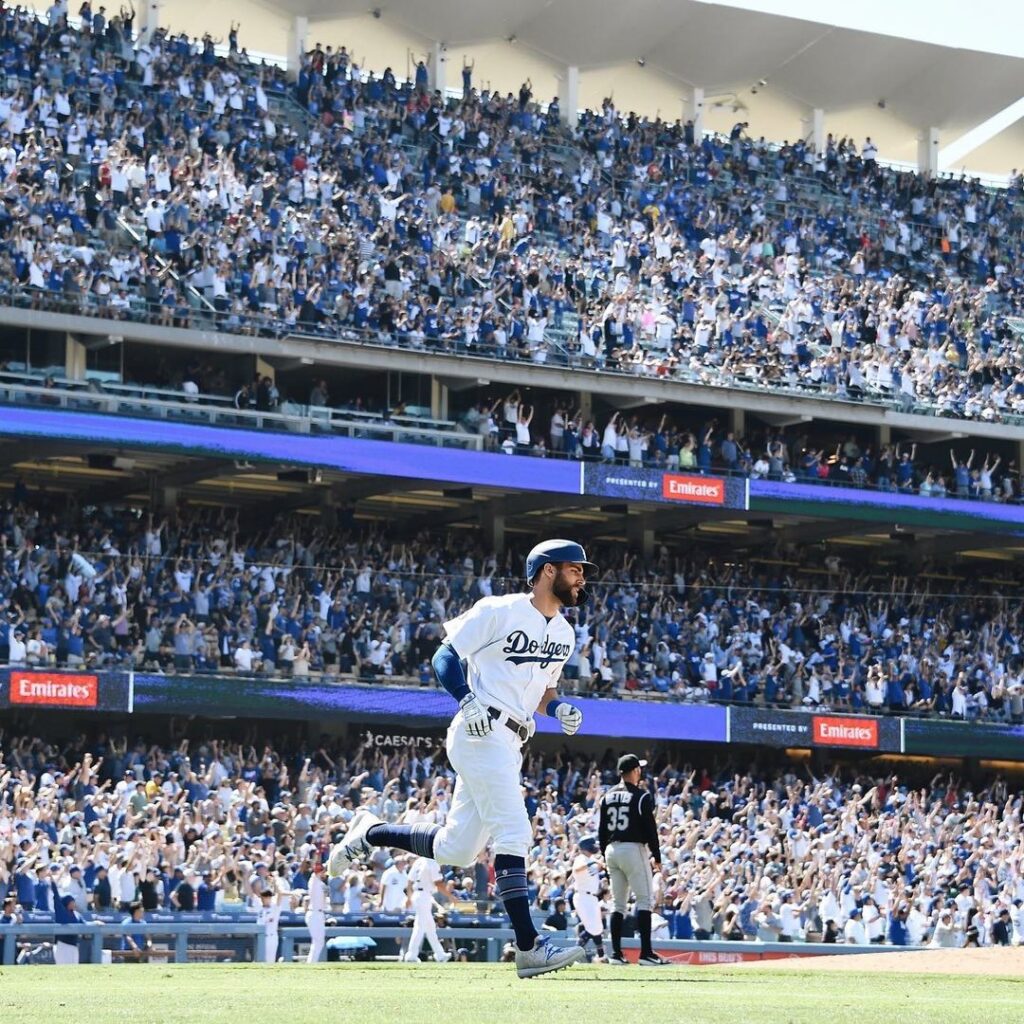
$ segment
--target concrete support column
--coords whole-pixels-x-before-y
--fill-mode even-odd
[[[939,130],[935,127],[929,127],[923,131],[918,141],[918,168],[921,173],[933,176],[937,175],[939,171]]]
[[[654,557],[655,532],[650,523],[650,516],[645,512],[631,509],[627,515],[627,543],[630,548],[638,552],[644,561],[648,561]]]
[[[163,0],[143,0],[138,10],[138,42],[148,42],[154,33],[160,28]]]
[[[891,427],[887,424],[879,424],[875,430],[875,436],[876,454],[886,445],[891,444]]]
[[[480,523],[485,543],[485,548],[499,555],[505,552],[505,516],[491,503],[487,503],[480,509]]]
[[[686,111],[687,119],[692,120],[694,127],[694,139],[696,144],[701,144],[705,128],[705,93],[703,87],[694,86],[691,91],[690,101]]]
[[[431,49],[428,71],[431,88],[444,94],[447,88],[447,48],[444,43],[436,42]]]
[[[820,153],[824,152],[825,148],[826,135],[825,130],[825,111],[821,108],[814,108],[812,113],[811,124],[812,141],[815,148],[816,153]]]
[[[449,389],[447,385],[442,383],[438,377],[432,375],[431,380],[431,418],[441,420],[448,419],[449,399]]]
[[[179,495],[178,488],[162,485],[158,475],[154,474],[150,480],[150,502],[155,514],[159,513],[173,518],[175,514]]]
[[[580,391],[577,396],[577,406],[579,409],[584,423],[593,417],[593,397],[591,392],[587,391]]]
[[[65,378],[69,380],[84,380],[86,375],[86,348],[73,334],[69,333],[66,336]]]
[[[255,365],[255,370],[261,378],[268,377],[272,382],[276,383],[276,368],[261,357],[257,355]]]
[[[578,121],[579,101],[579,68],[575,66],[567,66],[563,70],[559,83],[559,105],[561,121],[571,127],[575,127]]]
[[[745,410],[742,408],[731,407],[729,410],[728,421],[728,430],[732,432],[737,439],[745,435]]]
[[[319,516],[321,525],[331,529],[336,528],[338,520],[338,497],[333,486],[321,489],[320,495]]]
[[[305,54],[309,51],[310,47],[308,42],[309,32],[309,20],[307,16],[296,15],[293,19],[289,31],[287,59],[286,69],[289,79],[294,81],[297,77]]]

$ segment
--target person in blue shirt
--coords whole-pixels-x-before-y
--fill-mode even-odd
[[[75,932],[62,931],[58,929],[55,933],[55,939],[53,947],[54,961],[56,965],[75,965],[79,963],[79,934]],[[85,920],[78,911],[74,897],[69,894],[60,896],[55,883],[51,882],[52,895],[55,903],[54,919],[57,926],[86,924]]]
[[[132,959],[138,962],[147,962],[153,945],[151,937],[143,931],[126,931],[120,939],[120,949],[130,955]],[[130,904],[130,915],[121,922],[125,926],[145,924],[144,908],[140,902]]]
[[[215,880],[211,872],[203,872],[201,883],[196,892],[196,910],[203,912],[212,912],[216,910],[216,896],[221,887],[217,884],[219,877]]]
[[[55,911],[53,897],[56,893],[56,889],[51,889],[53,885],[49,866],[44,864],[37,869],[37,876],[38,880],[35,886],[35,909],[40,912],[49,913]]]
[[[895,912],[890,916],[888,937],[891,945],[898,946],[909,946],[909,931],[906,923],[909,912],[908,904],[902,903],[896,907]]]

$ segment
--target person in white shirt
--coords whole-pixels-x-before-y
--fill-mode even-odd
[[[434,914],[434,892],[446,890],[443,876],[436,861],[421,856],[413,864],[408,874],[411,902],[415,915],[413,929],[408,948],[403,958],[406,962],[418,963],[424,940],[429,942],[436,962],[443,963],[451,959],[451,955],[445,951],[439,939]]]
[[[279,940],[279,924],[281,913],[286,902],[290,901],[290,893],[281,893],[272,887],[272,883],[260,893],[261,905],[257,915],[257,923],[263,926],[265,939],[263,963],[276,963]]]
[[[381,908],[384,912],[393,913],[401,912],[407,908],[407,891],[409,884],[409,876],[405,869],[405,857],[398,857],[389,863],[380,880],[381,896]]]
[[[851,912],[849,920],[846,923],[844,929],[844,940],[846,944],[867,945],[867,935],[864,925],[862,912],[859,907],[855,907]]]
[[[320,960],[325,946],[325,931],[327,900],[327,887],[323,879],[323,864],[319,860],[314,864],[308,885],[307,907],[305,915],[306,926],[310,933],[311,941],[306,963],[315,963]]]
[[[604,960],[603,929],[604,925],[600,898],[600,868],[597,857],[599,844],[594,836],[586,836],[578,841],[579,852],[572,864],[573,891],[573,908],[579,920],[579,942],[584,949],[589,941],[593,941],[598,961]]]

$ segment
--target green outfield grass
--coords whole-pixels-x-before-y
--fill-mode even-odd
[[[553,975],[520,982],[508,965],[325,965],[299,965],[149,965],[0,968],[0,1021],[4,1024],[128,1024],[220,1024],[349,1024],[494,1024],[559,1021],[599,1024],[745,1024],[950,1024],[1024,1020],[1024,980],[1012,978],[823,973],[748,971],[704,967],[659,969],[578,967]]]

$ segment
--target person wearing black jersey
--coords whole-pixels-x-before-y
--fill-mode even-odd
[[[623,954],[621,944],[624,919],[629,892],[633,891],[641,948],[638,963],[643,966],[663,966],[669,963],[654,952],[651,943],[652,915],[652,859],[657,870],[661,870],[661,854],[654,811],[654,798],[639,786],[642,769],[648,763],[633,754],[625,754],[618,759],[619,782],[602,796],[599,806],[599,845],[605,861],[612,888],[614,911],[611,917],[611,934],[613,949],[609,962],[623,964],[628,962]]]

